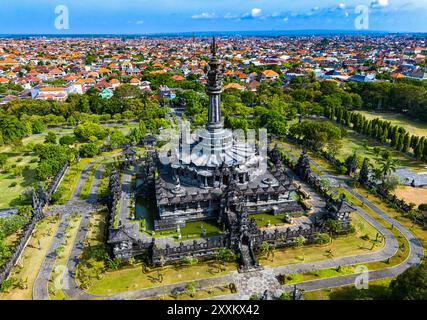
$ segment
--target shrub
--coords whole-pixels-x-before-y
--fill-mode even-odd
[[[426,212],[427,210],[427,203],[422,203],[424,204],[420,204],[418,207],[419,210],[423,212]]]
[[[52,194],[51,199],[51,204],[59,204],[59,202],[63,195],[63,190],[58,189],[55,193]]]
[[[13,182],[8,186],[11,188],[16,187],[17,186],[17,182]]]
[[[316,236],[316,243],[321,244],[325,244],[330,242],[331,240],[330,236],[326,233],[318,233]]]
[[[290,294],[284,291],[281,295],[280,294],[279,300],[292,300],[292,298]]]
[[[89,158],[94,157],[99,154],[99,149],[96,143],[87,143],[89,144],[84,144],[81,148],[81,153],[83,157]]]
[[[69,135],[65,135],[60,138],[59,143],[62,145],[70,145],[74,144],[76,140],[74,136]]]
[[[0,292],[7,292],[14,284],[16,279],[10,278],[5,280],[0,284]]]

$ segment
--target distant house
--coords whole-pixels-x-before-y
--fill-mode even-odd
[[[3,59],[5,60],[0,60],[0,66],[6,66],[15,67],[19,66],[19,61],[12,59]]]
[[[237,83],[230,83],[225,86],[224,85],[224,90],[233,89],[235,89],[241,91],[245,90],[245,87]]]
[[[272,70],[266,70],[261,73],[261,80],[277,80],[279,78],[279,74],[276,72]]]
[[[256,91],[260,84],[261,83],[255,80],[253,80],[253,81],[248,84],[247,84],[246,88],[251,91]]]
[[[356,74],[348,78],[348,81],[353,82],[372,82],[376,80],[376,75],[374,74],[368,74],[364,75],[360,74]]]
[[[31,93],[32,97],[38,100],[49,100],[64,101],[68,98],[68,93],[64,87],[37,87],[33,89]]]
[[[143,91],[151,91],[151,86],[150,88],[151,83],[148,81],[141,81],[140,85],[140,89]]]
[[[181,81],[185,80],[185,78],[179,75],[176,75],[172,76],[172,79],[176,81]]]
[[[164,85],[166,86],[161,85],[159,89],[159,93],[161,98],[165,98],[171,100],[177,97],[176,96],[176,95],[168,86]]]
[[[7,78],[1,77],[0,78],[0,84],[5,84],[9,83],[9,80]]]
[[[132,78],[130,81],[130,85],[136,86],[140,86],[141,82],[138,78]]]
[[[427,78],[427,68],[419,68],[410,72],[407,72],[405,75],[408,77],[419,80],[426,80]]]
[[[112,90],[108,88],[103,89],[99,94],[99,98],[100,97],[105,100],[108,100],[112,98],[114,94]]]
[[[116,79],[111,79],[110,84],[113,89],[117,88],[118,87],[121,85],[120,81]]]

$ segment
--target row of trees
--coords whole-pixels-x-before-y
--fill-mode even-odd
[[[18,215],[13,215],[9,217],[0,218],[0,266],[4,264],[11,255],[11,247],[9,243],[7,243],[6,238],[15,233],[25,225],[29,221],[30,217],[30,212],[27,207],[23,207],[20,211]]]
[[[352,112],[341,106],[337,107],[333,106],[325,108],[324,115],[330,119],[335,120],[342,125],[350,127],[359,133],[372,137],[383,144],[389,142],[391,147],[399,151],[406,152],[412,150],[416,158],[422,160],[427,161],[427,140],[423,137],[419,137],[415,135],[411,135],[402,127],[393,125],[388,121],[384,121],[378,118],[369,120],[363,115],[356,112]]]
[[[394,83],[388,82],[358,83],[354,82],[349,84],[350,90],[363,98],[363,107],[370,110],[376,110],[396,112],[406,114],[412,118],[427,121],[427,95],[425,82],[400,80]]]

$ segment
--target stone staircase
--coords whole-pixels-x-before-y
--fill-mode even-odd
[[[248,244],[242,243],[240,245],[241,265],[239,269],[240,274],[241,273],[245,272],[249,272],[263,269],[258,263],[254,254],[251,248]]]

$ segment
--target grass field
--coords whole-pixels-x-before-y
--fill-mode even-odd
[[[396,150],[388,146],[383,145],[374,139],[370,137],[360,134],[346,127],[348,135],[340,140],[342,143],[342,147],[339,151],[336,157],[342,161],[355,152],[361,157],[367,157],[374,166],[378,163],[377,159],[380,158],[380,154],[376,154],[374,148],[377,147],[382,151],[387,150],[391,152],[393,156],[398,162],[398,166],[407,168],[417,172],[423,171],[421,172],[427,171],[427,164]],[[290,142],[286,141],[286,143],[278,142],[288,147],[286,150],[298,157],[301,149]],[[322,163],[318,162],[324,167],[332,172],[334,172],[329,164]],[[331,121],[324,119],[318,119],[317,121]],[[292,147],[295,150],[290,150],[289,147]],[[333,122],[334,125],[340,126],[334,122]],[[427,124],[423,126],[427,129]],[[310,151],[308,155],[313,155]],[[318,160],[325,162],[324,160]]]
[[[199,288],[196,286],[195,292],[191,293],[187,290],[181,293],[176,295],[168,294],[164,294],[156,297],[154,300],[200,300],[209,298],[217,296],[227,295],[232,293],[230,289],[229,283],[225,283],[203,288]]]
[[[425,123],[413,120],[406,116],[401,114],[389,113],[378,113],[366,111],[358,111],[356,112],[362,114],[369,120],[373,119],[378,118],[382,120],[391,122],[393,126],[394,125],[402,126],[406,130],[411,134],[419,136],[427,136],[427,123]]]
[[[198,280],[223,276],[237,269],[237,265],[233,263],[228,263],[222,271],[212,267],[212,263],[201,263],[196,265],[183,267],[167,266],[144,273],[140,265],[121,269],[116,271],[107,272],[98,279],[94,279],[90,288],[86,291],[93,294],[111,294],[128,291],[133,291],[141,289],[171,284]],[[158,281],[158,271],[163,277],[163,282]]]
[[[36,227],[35,232],[29,242],[22,255],[21,259],[13,269],[11,275],[17,282],[21,281],[26,284],[24,288],[14,287],[6,293],[0,293],[0,300],[32,300],[32,287],[52,241],[59,224],[59,220],[53,217],[47,217],[40,221]]]
[[[427,188],[414,188],[410,186],[399,186],[394,192],[396,196],[400,199],[404,199],[406,202],[411,203],[418,205],[425,203],[427,203]]]
[[[403,262],[408,257],[410,248],[408,241],[404,237],[396,228],[392,228],[390,225],[371,209],[367,207],[363,208],[373,217],[392,232],[398,242],[399,250],[394,256],[389,259],[382,261],[378,261],[362,264],[361,266],[365,267],[369,270],[376,270],[395,266]],[[310,272],[287,275],[286,280],[287,284],[313,280],[324,278],[353,274],[357,272],[356,268],[360,265],[350,265],[348,266],[338,267],[319,270],[312,271]],[[344,191],[352,202],[360,206],[361,204],[359,200],[351,196],[348,192]]]
[[[0,153],[8,155],[7,165],[14,165],[24,168],[22,175],[15,175],[12,168],[9,173],[0,172],[0,208],[5,208],[21,205],[20,196],[25,189],[31,186],[34,181],[34,170],[37,166],[38,157],[31,151],[33,145],[44,141],[44,137],[35,137],[31,137],[23,139],[23,147],[17,147],[7,146],[0,148]],[[16,183],[16,186],[12,186],[12,183]]]
[[[275,250],[274,260],[263,257],[260,258],[260,264],[267,267],[274,267],[292,264],[303,263],[325,260],[338,257],[351,256],[359,254],[371,253],[381,249],[384,245],[384,242],[380,243],[377,243],[375,247],[372,246],[372,241],[376,239],[377,230],[363,219],[358,213],[352,213],[351,216],[353,224],[356,230],[356,233],[350,235],[334,238],[331,243],[323,245],[309,245],[298,248],[287,248]]]
[[[82,158],[78,163],[74,163],[69,167],[62,180],[58,187],[58,191],[61,192],[61,197],[58,203],[63,204],[67,202],[71,197],[76,186],[78,180],[84,167],[88,164],[94,159],[91,158]]]
[[[354,286],[348,286],[336,288],[318,290],[305,292],[304,295],[306,300],[373,300],[378,300],[382,298],[387,294],[389,285],[393,278],[384,279],[371,281],[370,280],[368,289],[359,290]]]
[[[257,214],[249,215],[249,218],[254,218],[256,221],[258,227],[266,227],[270,222],[270,225],[274,226],[275,225],[281,225],[285,224],[285,214],[275,215],[271,214],[267,214],[261,213],[262,214]]]
[[[395,209],[390,207],[379,199],[379,198],[370,194],[369,192],[362,188],[356,188],[355,190],[366,198],[378,207],[384,211],[390,216],[398,221],[408,229],[421,241],[424,251],[425,256],[427,253],[427,229],[424,228],[418,225],[413,223],[410,219],[402,216],[402,214]],[[380,219],[375,218],[379,221]]]
[[[373,139],[366,137],[368,136],[361,135],[351,130],[348,130],[348,135],[342,139],[343,146],[338,155],[337,154],[337,158],[343,161],[349,156],[355,152],[362,157],[367,157],[370,161],[371,164],[376,165],[377,161],[376,160],[381,156],[375,153],[374,147],[378,147],[382,150],[387,150],[391,151],[393,158],[397,160],[399,167],[404,167],[410,169],[414,171],[426,171],[427,164],[419,161],[413,158],[408,156],[401,152],[397,151],[390,147],[381,144]]]
[[[96,171],[101,164],[106,161],[108,161],[108,159],[104,159],[103,161],[96,163],[91,167],[87,174],[87,178],[82,189],[80,194],[79,197],[81,200],[85,200],[88,198],[95,176]]]
[[[69,299],[63,290],[62,280],[70,254],[81,222],[81,217],[76,215],[77,216],[70,216],[70,225],[66,228],[63,242],[58,248],[61,250],[57,250],[57,257],[54,264],[54,268],[49,281],[48,287],[49,295],[51,300],[67,300]]]

